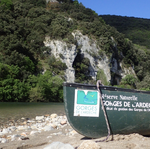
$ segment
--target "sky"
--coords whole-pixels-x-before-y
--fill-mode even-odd
[[[89,8],[93,10],[100,15],[114,15],[125,16],[132,17],[145,18],[150,19],[150,0],[78,0],[79,4],[80,2],[87,8]]]

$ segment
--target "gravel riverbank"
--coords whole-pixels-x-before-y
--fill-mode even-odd
[[[20,119],[19,124],[15,124],[12,122],[9,123],[9,126],[5,127],[4,126],[0,128],[0,149],[53,149],[57,148],[52,148],[52,145],[58,145],[56,146],[68,144],[71,145],[63,148],[61,146],[61,149],[70,149],[74,148],[83,149],[149,149],[150,147],[150,139],[149,137],[145,137],[138,134],[122,135],[116,135],[112,136],[105,142],[101,142],[95,143],[95,141],[100,139],[89,139],[77,133],[69,124],[65,115],[59,116],[56,114],[50,114],[52,115],[37,116],[33,119],[22,118]],[[60,149],[59,147],[56,149]]]
[[[40,146],[47,145],[55,141],[59,141],[62,142],[62,140],[65,144],[65,139],[68,140],[68,138],[72,138],[73,140],[74,135],[78,133],[77,132],[73,130],[69,124],[65,115],[61,116],[59,116],[56,114],[50,114],[52,115],[37,116],[33,119],[23,118],[17,121],[20,123],[16,123],[14,124],[11,120],[7,126],[1,126],[0,133],[0,149],[7,149],[31,148],[43,148]]]

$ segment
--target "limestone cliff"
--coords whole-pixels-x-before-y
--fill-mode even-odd
[[[93,39],[90,39],[88,36],[82,35],[83,34],[79,31],[75,31],[71,34],[73,35],[75,40],[76,40],[76,44],[69,44],[63,41],[58,40],[54,40],[49,37],[46,37],[44,42],[45,46],[50,48],[52,54],[57,58],[61,59],[62,62],[66,63],[67,67],[65,74],[67,83],[68,82],[75,82],[75,71],[73,67],[73,62],[74,62],[78,52],[77,51],[79,48],[80,50],[80,55],[81,53],[83,57],[88,58],[90,62],[89,68],[89,73],[88,75],[92,77],[95,81],[98,70],[103,70],[108,82],[110,82],[114,79],[116,80],[117,84],[119,84],[121,78],[125,76],[127,74],[135,74],[133,69],[132,68],[128,69],[126,68],[122,68],[122,63],[121,65],[116,57],[112,57],[111,60],[103,53],[102,55],[100,54],[102,51],[98,45],[97,47],[97,41]],[[112,72],[116,74],[115,78],[113,78],[111,77]],[[109,64],[112,63],[112,65]]]

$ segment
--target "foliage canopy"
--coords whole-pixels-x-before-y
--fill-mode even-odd
[[[121,29],[117,31],[115,28],[105,23],[102,16],[100,16],[92,10],[84,7],[82,3],[80,3],[76,0],[58,0],[57,7],[47,7],[50,2],[46,3],[46,0],[1,0],[0,3],[0,75],[0,101],[25,101],[29,102],[38,101],[44,102],[45,101],[62,101],[62,83],[65,79],[64,72],[67,69],[66,64],[62,63],[59,59],[54,58],[50,50],[45,47],[43,41],[45,40],[45,36],[49,36],[53,39],[63,40],[70,44],[76,44],[76,40],[73,38],[72,33],[75,30],[79,30],[84,34],[97,40],[98,45],[102,50],[101,54],[106,53],[109,58],[113,48],[111,36],[113,36],[117,44],[119,51],[124,54],[123,62],[126,66],[130,66],[134,67],[137,77],[141,83],[141,85],[137,80],[137,88],[149,88],[150,64],[149,60],[150,58],[150,52],[147,48],[136,45],[133,44],[129,39],[133,40],[137,45],[139,42],[133,35],[144,37],[140,39],[142,44],[148,47],[145,38],[149,38],[149,31],[146,35],[147,30],[149,30],[148,22],[139,30],[138,26],[133,28],[136,30],[130,30],[124,29],[124,32]],[[76,82],[93,82],[88,71],[89,63],[89,59],[85,58],[79,52],[73,65],[76,72]],[[133,85],[134,80],[130,75],[121,83]],[[47,65],[47,71],[42,75],[43,67],[46,67],[41,64]],[[98,74],[104,74],[100,69]],[[45,52],[49,53],[48,56],[42,53]],[[123,33],[131,33],[127,35],[121,34]],[[146,22],[150,20],[141,20]],[[133,19],[134,23],[137,21]],[[63,58],[63,55],[59,56]],[[105,76],[103,79],[106,80]]]

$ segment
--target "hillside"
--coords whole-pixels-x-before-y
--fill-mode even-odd
[[[43,1],[43,0],[34,1],[24,0],[26,1],[12,0],[1,0],[0,5],[0,84],[0,101],[24,101],[29,102],[62,101],[63,97],[62,90],[62,84],[66,79],[68,74],[67,72],[69,65],[75,77],[74,82],[86,83],[91,84],[95,84],[97,79],[101,79],[107,85],[116,85],[120,84],[123,87],[142,89],[149,89],[150,64],[149,61],[150,54],[149,50],[144,49],[137,45],[136,47],[133,45],[131,40],[125,38],[123,34],[118,32],[115,28],[109,25],[91,9],[86,8],[76,0]],[[108,73],[104,69],[107,60],[107,68],[110,69]],[[129,73],[128,69],[130,69],[137,74]],[[91,72],[95,72],[95,77],[94,79]],[[111,80],[108,81],[108,76],[111,75]],[[73,59],[70,58],[72,52]],[[67,63],[71,59],[72,63]],[[70,53],[69,50],[73,50]],[[67,62],[65,60],[67,57]]]
[[[150,19],[139,18],[131,17],[127,17],[111,15],[100,15],[100,17],[104,19],[105,22],[111,26],[115,27],[119,32],[125,34],[125,37],[130,39],[134,43],[143,46],[145,46],[150,49],[150,43],[149,45],[150,39]]]

